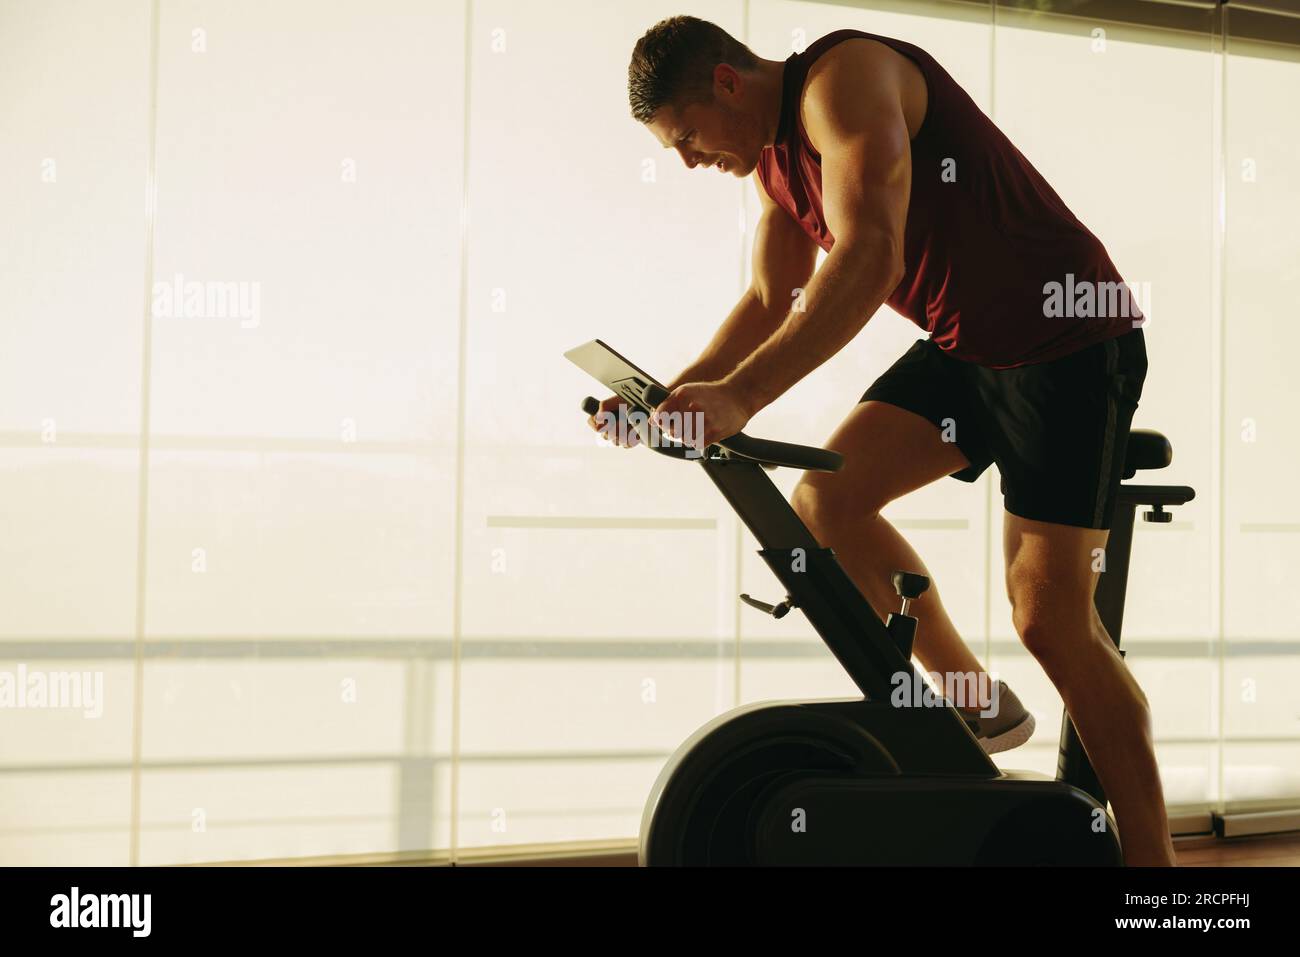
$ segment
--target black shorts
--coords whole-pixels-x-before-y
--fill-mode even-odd
[[[875,382],[861,399],[886,402],[925,417],[962,451],[971,466],[952,475],[961,481],[974,482],[992,462],[998,466],[1006,511],[1027,519],[1087,528],[1109,529],[1122,472],[1130,425],[1140,397],[1147,369],[1144,335],[1140,328],[1049,362],[998,371],[950,357],[927,339],[918,341]]]

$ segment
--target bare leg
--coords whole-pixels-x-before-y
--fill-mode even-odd
[[[1093,605],[1097,574],[1092,571],[1095,551],[1104,548],[1109,532],[1033,521],[1007,514],[1005,528],[1007,583],[1016,630],[1059,691],[1115,812],[1127,865],[1173,866],[1175,862],[1153,742],[1148,701],[1105,631]]]
[[[845,455],[845,467],[837,473],[806,473],[792,495],[793,505],[821,543],[833,549],[842,566],[882,620],[899,606],[891,581],[892,571],[905,570],[925,574],[932,579],[932,586],[911,608],[921,622],[914,645],[915,654],[929,672],[981,675],[984,669],[957,632],[943,606],[929,571],[912,547],[879,512],[886,504],[912,491],[962,469],[969,464],[957,446],[942,441],[938,428],[918,415],[881,402],[859,404],[826,444]]]

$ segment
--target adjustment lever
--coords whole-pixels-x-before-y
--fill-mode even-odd
[[[777,605],[772,605],[742,593],[739,597],[744,603],[778,619],[783,618],[795,606],[794,600],[788,597]]]
[[[1167,524],[1172,522],[1173,518],[1172,514],[1166,510],[1162,504],[1155,504],[1151,510],[1144,512],[1143,517],[1146,522],[1163,523]]]
[[[917,619],[908,613],[911,602],[921,596],[931,584],[927,576],[900,571],[895,571],[891,579],[897,595],[903,599],[900,612],[890,614],[886,621],[886,627],[899,650],[905,658],[910,659],[917,626]]]

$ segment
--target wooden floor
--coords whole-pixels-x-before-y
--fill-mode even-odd
[[[1180,866],[1213,867],[1259,866],[1264,867],[1300,867],[1300,833],[1299,834],[1271,835],[1226,840],[1211,838],[1179,839],[1175,841],[1175,852]]]

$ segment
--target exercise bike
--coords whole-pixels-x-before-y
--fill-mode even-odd
[[[833,451],[736,434],[701,451],[647,431],[644,422],[668,394],[666,388],[598,339],[564,354],[625,401],[644,445],[663,455],[697,462],[760,543],[759,553],[788,593],[777,605],[742,596],[746,603],[778,618],[799,608],[862,693],[863,698],[756,703],[736,708],[703,725],[674,752],[654,783],[641,822],[639,862],[652,865],[1120,865],[1123,853],[1103,792],[1067,714],[1063,721],[1057,777],[999,769],[984,751],[958,710],[942,697],[898,707],[890,697],[899,686],[922,687],[910,659],[917,620],[906,611],[930,584],[924,576],[899,571],[892,578],[902,608],[882,623],[828,548],[822,548],[766,473],[776,467],[835,472],[844,460]],[[1145,503],[1148,521],[1169,522],[1167,508],[1192,500],[1195,492],[1187,487],[1122,485],[1096,602],[1103,623],[1118,647],[1135,509]],[[1160,433],[1136,430],[1130,434],[1124,477],[1170,464],[1172,447]],[[588,396],[581,405],[592,416],[600,403]]]

